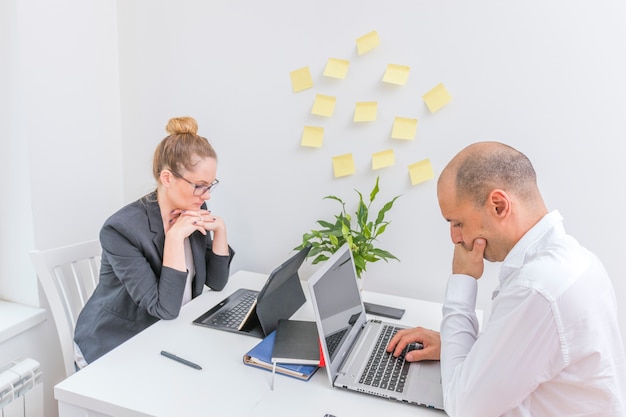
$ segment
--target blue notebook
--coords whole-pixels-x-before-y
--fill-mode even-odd
[[[244,364],[266,370],[271,372],[273,367],[271,360],[275,339],[276,331],[273,331],[248,352],[243,357]],[[276,373],[307,381],[309,380],[319,367],[318,365],[277,364],[276,369]]]

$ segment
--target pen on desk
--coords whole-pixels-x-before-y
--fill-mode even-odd
[[[195,369],[201,370],[202,369],[199,365],[195,363],[182,358],[166,351],[161,351],[161,355],[191,367]]]

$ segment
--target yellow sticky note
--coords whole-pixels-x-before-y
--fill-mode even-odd
[[[395,117],[394,123],[391,136],[394,139],[412,140],[415,138],[417,127],[417,119],[411,118],[399,117]]]
[[[382,168],[392,166],[395,164],[395,155],[393,149],[383,151],[372,154],[372,170],[376,170]]]
[[[408,78],[410,67],[401,65],[392,64],[388,64],[386,71],[383,78],[383,82],[399,85],[406,85]]]
[[[328,117],[332,116],[335,108],[336,102],[336,97],[319,94],[316,94],[316,96],[311,113],[317,115]]]
[[[349,61],[347,60],[333,58],[329,58],[327,64],[323,73],[324,76],[342,79],[344,79],[347,73],[349,65]]]
[[[324,129],[323,127],[308,126],[304,126],[304,128],[301,140],[301,146],[312,147],[318,148],[322,146],[323,141]]]
[[[423,99],[429,110],[433,113],[437,111],[451,101],[452,98],[447,90],[442,83],[440,83],[424,95]]]
[[[433,178],[434,176],[432,166],[428,158],[408,166],[409,172],[412,185],[415,185],[424,182]]]
[[[355,172],[355,167],[353,158],[353,154],[344,154],[332,158],[334,177],[337,178],[354,174]]]
[[[380,40],[377,31],[372,31],[367,34],[360,37],[356,40],[358,54],[361,55],[375,48],[380,45]]]
[[[362,122],[375,121],[377,114],[377,102],[357,102],[356,105],[353,121],[356,122]]]
[[[290,74],[293,92],[297,92],[308,89],[313,87],[313,83],[309,68],[308,66],[292,71]]]

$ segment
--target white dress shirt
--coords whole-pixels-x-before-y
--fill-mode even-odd
[[[503,262],[499,277],[499,286],[494,292],[492,312],[483,333],[479,335],[475,311],[477,280],[465,275],[453,275],[449,278],[443,310],[441,362],[445,409],[450,416],[477,417],[516,416],[551,417],[574,416],[626,416],[626,360],[617,318],[616,298],[609,278],[599,259],[565,233],[560,214],[555,210],[547,215],[520,239]]]

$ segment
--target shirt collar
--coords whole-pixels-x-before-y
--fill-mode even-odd
[[[545,215],[535,226],[534,226],[527,232],[522,237],[514,246],[504,260],[499,275],[499,283],[501,287],[509,277],[513,271],[519,269],[523,264],[526,258],[536,252],[538,248],[538,244],[545,239],[546,235],[552,230],[564,230],[562,224],[563,218],[557,209]]]

